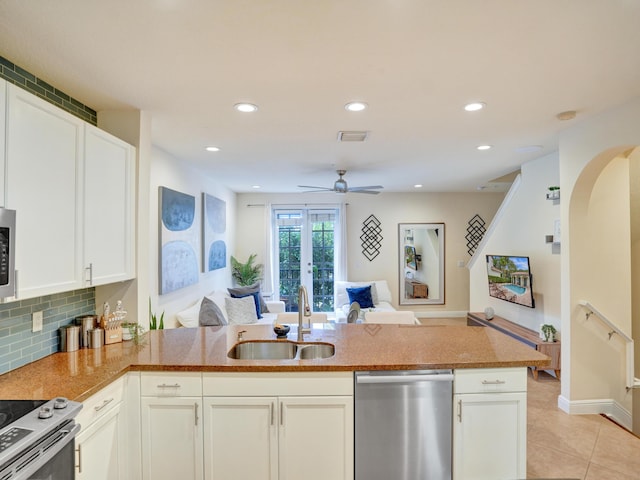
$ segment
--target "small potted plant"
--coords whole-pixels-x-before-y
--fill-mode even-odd
[[[232,277],[239,286],[248,286],[262,279],[263,268],[263,264],[254,264],[257,254],[251,254],[248,258],[247,262],[243,263],[239,261],[233,256],[230,257],[232,270]]]
[[[152,312],[151,304],[151,300],[149,297],[149,330],[165,329],[164,328],[164,312],[162,313],[160,318],[158,322],[158,320],[156,314]]]
[[[541,327],[541,332],[543,336],[542,338],[543,338],[545,342],[555,342],[555,335],[557,331],[553,325],[549,324],[543,324]]]
[[[560,197],[560,187],[558,186],[551,186],[549,187],[548,188],[549,192],[547,195],[547,199],[559,199]]]

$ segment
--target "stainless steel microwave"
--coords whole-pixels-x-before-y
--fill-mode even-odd
[[[17,293],[15,265],[15,240],[16,218],[16,211],[3,208],[0,208],[0,298],[14,297]]]

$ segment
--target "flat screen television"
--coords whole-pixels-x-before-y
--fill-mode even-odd
[[[411,268],[409,269],[417,270],[418,267],[417,262],[417,256],[415,247],[406,245],[405,248],[405,263],[406,267]]]
[[[486,262],[490,296],[513,303],[525,306],[531,308],[535,308],[532,290],[532,277],[530,269],[529,257],[521,256],[495,255],[486,255]]]

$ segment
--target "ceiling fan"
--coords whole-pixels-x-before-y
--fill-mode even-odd
[[[329,191],[341,194],[348,193],[352,193],[379,194],[380,192],[376,190],[385,188],[379,185],[355,187],[348,187],[347,182],[342,178],[346,174],[346,170],[336,170],[339,176],[332,187],[323,187],[315,186],[299,185],[297,187],[315,189],[311,192]]]

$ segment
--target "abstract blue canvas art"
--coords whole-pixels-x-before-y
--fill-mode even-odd
[[[159,187],[160,203],[160,281],[159,290],[162,295],[199,282],[198,253],[199,248],[198,241],[199,240],[195,197],[163,187]]]
[[[202,197],[203,205],[203,271],[207,272],[226,267],[226,245],[224,235],[226,231],[226,202],[204,192]]]

